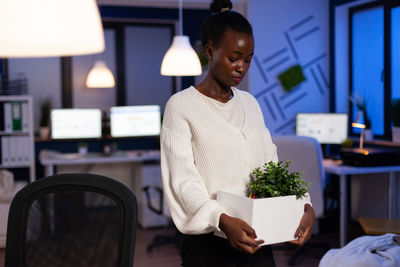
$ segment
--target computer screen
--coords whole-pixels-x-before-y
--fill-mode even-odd
[[[161,128],[161,115],[160,106],[156,105],[144,105],[140,106],[127,106],[111,107],[110,112],[110,119],[111,137],[129,137],[152,136],[156,136],[160,134]]]
[[[75,139],[96,138],[100,138],[102,135],[102,129],[101,110],[99,109],[71,108],[73,109],[53,109],[51,112],[51,139]]]
[[[324,144],[341,144],[347,138],[348,132],[347,133],[348,125],[348,115],[344,113],[298,113],[296,116],[296,135],[313,137],[317,139],[319,143]]]

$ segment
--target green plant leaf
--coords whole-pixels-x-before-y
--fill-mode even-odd
[[[261,167],[254,169],[251,175],[251,179],[248,188],[249,194],[255,195],[256,198],[260,198],[281,196],[296,195],[297,198],[301,198],[305,196],[308,191],[308,187],[310,186],[310,183],[306,183],[301,177],[302,172],[296,172],[290,173],[288,169],[291,162],[287,161],[283,166],[281,160],[277,163],[271,162],[266,163]]]

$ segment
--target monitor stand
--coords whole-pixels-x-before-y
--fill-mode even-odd
[[[102,144],[102,150],[104,155],[107,156],[111,156],[115,151],[116,153],[117,148],[117,144],[114,142],[108,142],[104,140],[103,139],[101,146]]]

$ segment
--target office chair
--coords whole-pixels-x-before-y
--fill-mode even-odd
[[[147,206],[150,210],[159,215],[165,215],[163,190],[158,186],[150,185],[145,186],[141,189],[145,192]],[[175,230],[175,235],[156,235],[151,242],[147,247],[147,252],[150,253],[154,247],[162,246],[164,245],[175,244],[178,248],[181,243],[182,237],[180,233],[174,224],[171,218],[169,217],[170,224]],[[156,193],[158,196],[158,207],[154,206],[152,200],[151,202],[152,196],[150,195]]]
[[[316,139],[310,137],[300,136],[272,136],[272,140],[277,148],[278,159],[283,162],[290,161],[292,162],[289,167],[289,172],[304,172],[301,177],[307,182],[311,182],[309,189],[312,204],[315,214],[316,220],[313,233],[318,232],[318,218],[322,218],[324,214],[324,204],[323,193],[324,175],[322,151],[321,146]],[[297,248],[295,252],[289,260],[288,264],[293,266],[296,262],[296,259],[307,247],[312,246],[308,241],[304,246]],[[331,246],[327,243],[320,243],[315,246],[328,250]]]
[[[8,220],[5,255],[5,267],[40,266],[98,266],[108,266],[129,267],[133,266],[137,221],[137,203],[135,195],[124,185],[114,179],[94,174],[73,173],[69,174],[59,174],[43,178],[29,184],[17,193],[11,204]]]

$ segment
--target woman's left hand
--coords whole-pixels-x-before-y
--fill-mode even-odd
[[[314,223],[315,216],[313,208],[308,204],[306,204],[304,213],[300,222],[300,224],[295,233],[295,237],[299,239],[295,240],[289,242],[300,246],[301,246],[310,239],[311,236]]]

